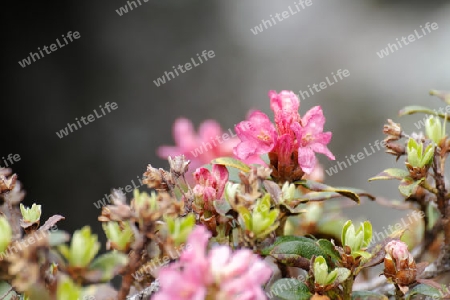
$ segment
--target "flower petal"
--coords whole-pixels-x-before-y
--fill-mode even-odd
[[[305,173],[310,174],[313,170],[316,164],[316,158],[313,150],[309,147],[299,147],[298,152],[298,162],[300,167]]]
[[[191,121],[185,118],[178,118],[175,122],[173,126],[173,134],[176,145],[180,148],[180,154],[196,148],[198,144],[198,140],[192,123]]]
[[[309,147],[315,152],[320,153],[326,155],[329,159],[334,160],[335,160],[335,157],[325,145],[320,143],[314,143],[309,145]]]
[[[217,198],[221,198],[222,197],[225,186],[228,181],[229,176],[228,169],[223,165],[214,164],[212,168],[212,176],[213,176],[216,183],[217,197]]]
[[[323,114],[322,108],[319,106],[315,106],[306,112],[304,116],[301,118],[302,126],[307,129],[308,132],[314,135],[323,132],[323,127],[325,123],[326,120]]]
[[[218,137],[222,136],[222,131],[221,127],[219,123],[213,120],[207,120],[203,122],[200,125],[198,133],[200,138],[202,142],[210,142]]]
[[[264,154],[270,152],[273,148],[275,144],[277,135],[276,130],[267,115],[259,111],[255,111],[250,115],[249,120],[241,122],[236,126],[236,132],[241,141],[234,149],[234,154],[241,159],[247,159],[249,156],[257,154]]]

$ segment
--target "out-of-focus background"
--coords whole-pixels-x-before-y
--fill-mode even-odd
[[[113,188],[124,187],[143,174],[148,163],[164,168],[168,164],[156,156],[157,146],[174,144],[171,134],[173,121],[180,116],[191,119],[196,126],[205,119],[217,119],[226,131],[243,119],[249,109],[260,109],[271,115],[267,94],[268,90],[307,90],[308,85],[318,84],[340,69],[348,69],[350,76],[301,102],[301,114],[314,105],[321,105],[327,118],[326,129],[334,133],[329,147],[340,162],[383,139],[382,127],[388,117],[398,121],[397,110],[408,104],[420,104],[437,108],[445,105],[428,94],[429,89],[450,89],[450,3],[446,1],[380,1],[372,0],[312,1],[312,5],[255,35],[251,30],[276,14],[295,7],[295,1],[227,0],[219,1],[203,0],[141,0],[132,11],[125,0],[106,1],[59,1],[31,2],[9,1],[4,10],[2,70],[3,95],[0,108],[1,136],[0,155],[19,154],[21,159],[12,166],[27,191],[26,204],[43,203],[43,219],[57,212],[67,217],[58,227],[70,231],[88,223],[100,234],[101,228],[96,220],[101,211],[93,205]],[[378,195],[393,199],[400,198],[394,182],[367,182],[368,178],[394,163],[394,157],[377,152],[325,179],[331,185],[360,187]],[[378,229],[398,216],[395,212],[366,201],[348,212],[353,218],[370,219]],[[48,46],[69,31],[79,31],[81,38],[23,68],[18,63],[39,47]],[[158,87],[152,82],[174,66],[187,63],[204,50],[214,50],[214,58]],[[60,139],[56,133],[78,118],[87,116],[107,102],[117,102],[118,109]],[[420,30],[428,22],[438,24],[438,29],[383,58],[376,55],[389,44]],[[409,116],[400,119],[406,130],[415,130],[413,123],[422,116]],[[322,156],[320,160],[327,169],[337,164]],[[126,5],[128,12],[119,9]]]

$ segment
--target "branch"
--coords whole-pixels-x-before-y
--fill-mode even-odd
[[[155,281],[151,283],[151,285],[135,295],[129,296],[125,299],[129,300],[137,300],[150,299],[150,296],[159,290],[159,281],[156,279]]]

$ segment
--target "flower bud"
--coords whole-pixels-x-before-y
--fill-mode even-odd
[[[102,224],[103,229],[110,243],[111,248],[114,249],[125,252],[128,250],[133,239],[133,233],[129,223],[125,222],[121,222],[122,229],[118,222],[107,222]]]
[[[11,243],[12,237],[12,230],[7,219],[5,217],[1,216],[0,217],[0,253],[1,253],[6,250],[10,243]]]
[[[74,283],[71,279],[65,276],[60,280],[59,279],[57,290],[57,299],[81,299],[82,293],[81,288]]]
[[[278,227],[279,223],[277,220],[279,213],[279,209],[270,209],[270,194],[266,193],[263,198],[257,201],[256,205],[251,213],[246,207],[242,205],[237,208],[239,215],[245,226],[245,229],[251,231],[258,238],[264,237]]]
[[[328,273],[328,266],[323,256],[319,256],[315,258],[313,267],[315,284],[317,288],[325,287],[334,283],[339,283],[345,281],[351,273],[349,269],[343,268],[336,268],[332,271]]]
[[[75,231],[72,237],[70,248],[66,245],[61,245],[59,249],[61,253],[69,262],[70,266],[77,267],[87,267],[98,252],[100,248],[100,244],[98,241],[97,235],[91,233],[91,230],[89,226],[85,226],[80,230]]]
[[[401,286],[406,286],[414,282],[416,278],[417,272],[416,265],[413,257],[408,250],[407,245],[403,242],[398,240],[394,240],[390,242],[385,246],[386,254],[384,260],[384,267],[385,265],[384,274],[385,276],[397,284]]]
[[[351,249],[352,255],[361,255],[361,250],[365,248],[369,245],[372,238],[372,226],[370,222],[366,221],[360,224],[359,228],[356,231],[352,221],[349,220],[344,224],[341,237],[343,246],[347,246]]]
[[[231,182],[227,182],[225,188],[224,195],[226,200],[229,201],[233,200],[235,198],[236,194],[237,193],[240,186],[240,184],[236,184]]]
[[[439,117],[431,116],[429,116],[425,123],[425,129],[427,137],[437,144],[439,144],[445,134]]]
[[[193,214],[189,214],[183,218],[177,218],[165,217],[164,219],[167,225],[169,235],[173,240],[176,246],[180,245],[186,241],[188,236],[192,231],[195,225],[195,217]]]
[[[287,181],[283,184],[282,189],[281,201],[282,203],[286,202],[287,203],[295,199],[295,193],[296,189],[295,184],[291,184]]]
[[[34,223],[38,223],[40,219],[41,213],[41,205],[37,205],[34,203],[31,208],[25,207],[21,202],[20,207],[20,209],[22,216],[24,222]]]
[[[256,206],[253,211],[252,219],[253,223],[252,226],[252,230],[255,234],[259,234],[264,233],[273,225],[279,213],[279,209],[270,210],[270,194],[266,194],[262,199],[257,202]]]
[[[140,216],[142,211],[143,212],[152,211],[156,211],[157,209],[157,197],[155,192],[151,192],[151,196],[150,196],[145,192],[140,193],[138,189],[134,190],[133,195],[134,196],[132,201],[131,206],[136,212],[138,216]]]
[[[427,146],[425,150],[423,150],[423,143],[418,143],[414,138],[410,138],[407,145],[407,152],[408,162],[412,167],[421,168],[430,164],[432,161],[434,153],[434,148],[431,144]]]

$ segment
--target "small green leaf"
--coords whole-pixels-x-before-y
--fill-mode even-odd
[[[213,164],[218,164],[238,169],[244,172],[249,172],[251,169],[248,165],[237,159],[229,157],[221,157],[213,160],[212,161]]]
[[[348,229],[351,227],[349,226],[353,226],[352,221],[350,220],[348,220],[344,225],[342,229],[341,240],[342,244],[345,245],[347,244],[346,238]]]
[[[92,262],[85,277],[94,282],[102,281],[102,282],[111,280],[118,272],[121,269],[127,264],[128,259],[126,255],[117,251],[113,251],[102,255],[97,258]]]
[[[58,282],[57,293],[57,299],[60,300],[72,300],[79,299],[81,294],[81,288],[74,283],[70,278],[66,277],[65,277]]]
[[[352,294],[352,300],[388,300],[388,297],[384,295],[373,292],[367,291],[353,291]]]
[[[345,197],[349,198],[358,203],[360,203],[360,195],[365,196],[373,200],[376,198],[370,194],[360,190],[354,191],[353,189],[345,188],[337,188],[329,186],[325,184],[309,180],[301,180],[294,183],[299,184],[312,191],[321,192],[330,192],[337,193]]]
[[[270,291],[267,295],[269,299],[276,297],[283,300],[306,300],[311,299],[312,295],[305,283],[297,279],[291,278],[283,278],[276,281],[271,287]]]
[[[321,239],[317,241],[317,242],[322,250],[332,259],[335,263],[340,260],[340,256],[338,251],[336,250],[334,245],[329,240],[325,239]]]
[[[433,297],[438,297],[432,299],[440,299],[442,295],[441,294],[439,290],[435,288],[425,284],[420,284],[410,289],[406,295],[405,294],[406,298],[404,299],[409,300],[414,295],[423,295]]]
[[[403,179],[398,187],[399,190],[402,195],[408,198],[412,195],[417,186],[425,179],[423,177],[422,179],[415,181],[410,180],[412,179]]]
[[[236,208],[240,216],[243,220],[246,228],[248,230],[252,230],[252,216],[247,208],[242,205]]]
[[[413,106],[407,106],[403,108],[399,111],[398,115],[401,116],[409,115],[417,113],[423,113],[431,115],[440,115],[430,108],[423,106],[415,105],[411,105]]]
[[[370,243],[372,239],[372,226],[370,222],[371,221],[364,221],[363,225],[364,235],[364,241],[363,246],[364,248],[368,246]]]
[[[379,180],[399,179],[400,180],[409,177],[410,173],[406,170],[397,168],[389,168],[376,175],[376,176],[369,179],[368,181]]]

